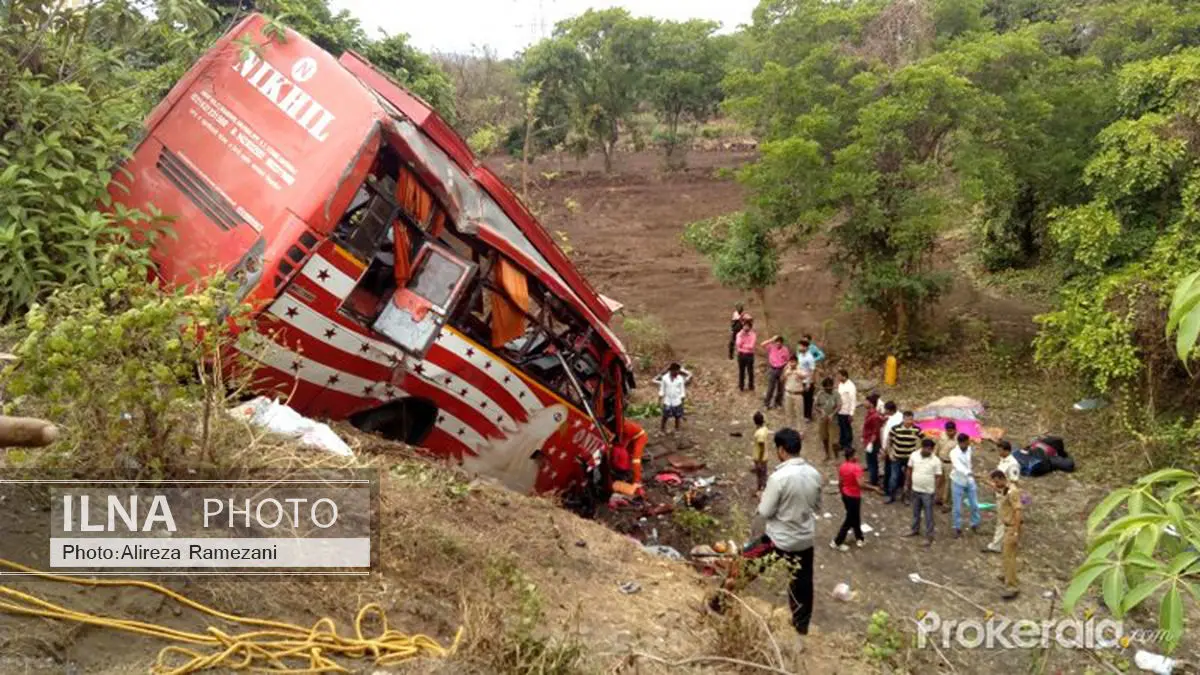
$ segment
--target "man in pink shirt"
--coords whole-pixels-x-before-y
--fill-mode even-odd
[[[742,327],[737,336],[735,343],[739,376],[739,391],[745,391],[747,386],[752,392],[755,388],[754,379],[754,371],[755,351],[757,347],[757,335],[753,328],[753,321],[751,315],[743,314]]]
[[[783,404],[783,384],[781,376],[790,358],[790,350],[785,346],[783,337],[776,335],[760,345],[766,350],[769,368],[768,373],[768,385],[764,402],[765,409],[780,408]]]

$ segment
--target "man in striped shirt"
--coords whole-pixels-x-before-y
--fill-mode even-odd
[[[921,442],[921,433],[915,424],[914,413],[910,411],[905,411],[900,425],[892,429],[888,435],[888,453],[890,461],[887,485],[888,498],[885,503],[894,503],[898,492],[901,492],[904,474],[910,457],[919,447]],[[908,503],[908,495],[904,493],[903,498],[904,503]]]

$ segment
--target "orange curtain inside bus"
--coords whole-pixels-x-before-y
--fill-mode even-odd
[[[503,258],[499,258],[495,271],[495,283],[505,291],[507,297],[498,293],[492,293],[492,347],[500,347],[525,333],[525,317],[529,307],[529,296],[527,279],[521,270]]]
[[[406,167],[402,167],[397,185],[397,200],[413,218],[417,222],[423,225],[427,223],[433,206],[432,196],[419,181],[414,173]]]

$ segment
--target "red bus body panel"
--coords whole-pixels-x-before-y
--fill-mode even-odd
[[[393,130],[399,112],[495,202],[515,227],[473,223],[464,230],[538,279],[575,310],[602,339],[601,363],[630,360],[607,324],[612,311],[505,185],[476,161],[464,141],[420,99],[397,86],[352,52],[339,61],[290,29],[282,42],[263,35],[265,18],[252,14],[216,44],[177,84],[147,118],[147,134],[110,190],[115,201],[135,208],[156,209],[172,217],[175,236],[159,240],[153,253],[159,275],[170,285],[188,285],[198,277],[239,267],[258,250],[263,274],[246,296],[259,307],[251,345],[239,347],[251,360],[255,389],[279,394],[304,415],[341,419],[413,396],[436,405],[437,417],[422,446],[522,491],[562,491],[579,485],[608,449],[608,435],[589,414],[447,323],[427,351],[409,353],[341,310],[366,272],[366,264],[333,242],[332,232],[368,173],[382,143],[400,143]],[[399,150],[440,200],[450,192],[414,138]],[[533,449],[541,450],[541,461],[530,456]]]

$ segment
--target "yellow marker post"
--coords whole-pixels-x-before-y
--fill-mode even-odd
[[[886,360],[884,382],[889,386],[896,386],[898,379],[898,359],[893,355],[889,355]]]

